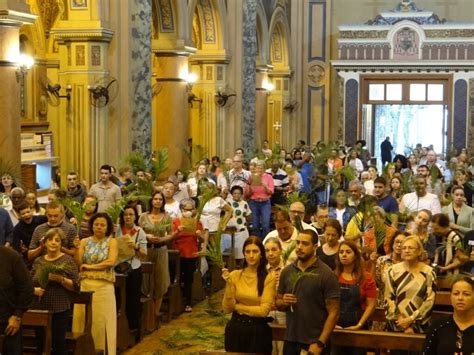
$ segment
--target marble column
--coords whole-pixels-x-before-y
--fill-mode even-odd
[[[130,62],[130,72],[131,76],[129,105],[130,119],[130,133],[131,149],[141,151],[147,159],[151,157],[151,101],[152,97],[151,88],[151,47],[152,9],[151,0],[133,0],[131,6],[131,34],[132,40],[130,44],[131,55]]]
[[[181,77],[184,73],[188,71],[188,56],[172,53],[156,53],[156,61],[155,68],[157,76],[156,79],[160,87],[159,93],[153,99],[153,111],[152,144],[153,150],[162,147],[167,147],[169,150],[168,173],[173,173],[187,164],[186,156],[183,150],[187,145],[187,140],[189,136],[188,105],[187,83]]]
[[[256,76],[257,34],[256,27],[257,23],[256,19],[257,7],[257,0],[243,0],[243,23],[242,70],[242,147],[247,154],[253,153],[255,147],[256,119],[255,121],[256,105]]]

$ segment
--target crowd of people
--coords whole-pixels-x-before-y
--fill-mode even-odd
[[[472,276],[474,261],[474,213],[472,202],[474,167],[465,149],[447,160],[428,147],[417,146],[409,156],[388,154],[385,140],[382,159],[385,165],[380,170],[362,140],[350,147],[334,142],[307,146],[302,140],[290,151],[264,148],[252,156],[238,147],[231,158],[202,158],[190,172],[180,170],[160,181],[153,179],[150,171],[132,166],[120,167],[117,177],[111,165],[101,165],[98,182],[87,188],[75,171],[67,174],[66,188],[49,191],[47,206],[39,206],[35,193],[15,185],[11,176],[4,173],[0,187],[4,208],[0,208],[0,250],[8,256],[3,260],[23,266],[11,271],[20,282],[0,285],[12,289],[0,301],[0,324],[9,336],[17,333],[22,313],[31,306],[53,312],[53,352],[65,354],[65,334],[72,311],[68,291],[94,291],[92,332],[96,349],[116,354],[116,335],[115,272],[123,272],[123,263],[127,264],[126,313],[130,328],[140,334],[141,294],[151,296],[157,317],[171,281],[167,249],[178,249],[185,312],[192,312],[194,272],[203,272],[203,287],[208,289],[210,280],[203,264],[213,265],[205,256],[211,242],[224,229],[220,246],[222,252],[234,254],[237,270],[221,270],[226,283],[222,309],[232,315],[225,332],[226,351],[297,354],[304,350],[314,354],[364,354],[364,349],[330,346],[330,335],[334,328],[385,330],[409,333],[427,333],[426,352],[436,354],[439,349],[467,353],[474,351],[474,307]],[[437,278],[458,276],[452,288],[453,315],[443,321],[430,323],[437,287]],[[286,325],[285,343],[272,342],[270,321]],[[73,329],[80,329],[85,314],[80,307],[74,307]],[[369,318],[377,307],[385,308],[386,322],[372,322]],[[143,277],[140,264],[145,260],[154,262],[151,277]],[[432,335],[447,326],[454,334],[445,340]],[[21,337],[6,337],[13,349],[21,348]],[[119,215],[111,213],[119,206]]]

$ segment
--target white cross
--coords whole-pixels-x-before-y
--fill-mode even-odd
[[[274,123],[273,126],[276,131],[280,131],[279,130],[282,126],[278,121]]]

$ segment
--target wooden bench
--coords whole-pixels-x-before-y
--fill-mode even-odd
[[[192,299],[193,303],[197,303],[205,299],[205,294],[203,286],[203,278],[201,272],[201,265],[202,259],[203,258],[199,257],[197,263],[197,267],[193,275],[192,294]]]
[[[67,332],[66,339],[68,352],[76,355],[91,354],[95,354],[95,347],[91,332],[92,322],[92,303],[93,291],[82,291],[77,293],[71,291],[71,300],[72,304],[80,304],[85,306],[85,323],[83,332]]]
[[[115,287],[118,288],[120,302],[119,307],[117,313],[117,349],[122,352],[131,346],[134,345],[133,336],[132,336],[128,325],[128,321],[126,315],[126,281],[127,275],[116,273],[115,276]]]
[[[357,331],[335,329],[332,333],[331,338],[331,344],[339,346],[348,346],[372,349],[388,349],[395,350],[418,351],[422,351],[425,337],[425,335],[419,334],[410,334],[391,332],[382,332],[361,330]],[[283,341],[285,333],[286,325],[271,324],[273,340],[279,341]]]
[[[34,329],[38,328],[42,329],[42,333],[44,337],[42,342],[43,354],[47,355],[51,354],[52,340],[52,313],[46,310],[29,310],[24,313],[22,319],[24,347],[24,354],[31,353],[36,354],[37,345],[36,334]]]
[[[140,300],[142,305],[141,328],[140,339],[142,339],[144,335],[153,332],[156,328],[156,320],[153,299],[148,295],[143,295]],[[141,264],[142,264],[141,269],[144,277],[151,277],[153,272],[154,262],[142,261]]]
[[[436,294],[435,301],[435,305],[451,306],[450,292],[448,291],[437,291]]]
[[[173,316],[176,316],[182,313],[183,308],[182,303],[180,278],[181,274],[180,269],[180,255],[179,251],[175,250],[168,250],[169,263],[170,267],[174,269],[174,279],[172,279],[169,287],[166,294],[163,299],[162,309],[164,306],[167,317],[167,322],[170,322]]]
[[[231,239],[231,247],[229,252],[227,252],[223,253],[223,257],[227,267],[230,271],[234,270],[236,268],[235,247],[235,238],[236,228],[234,227],[227,227],[223,233],[223,234],[230,235]]]

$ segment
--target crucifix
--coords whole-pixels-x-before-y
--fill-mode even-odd
[[[273,124],[273,128],[278,132],[279,130],[282,126],[278,121]]]

